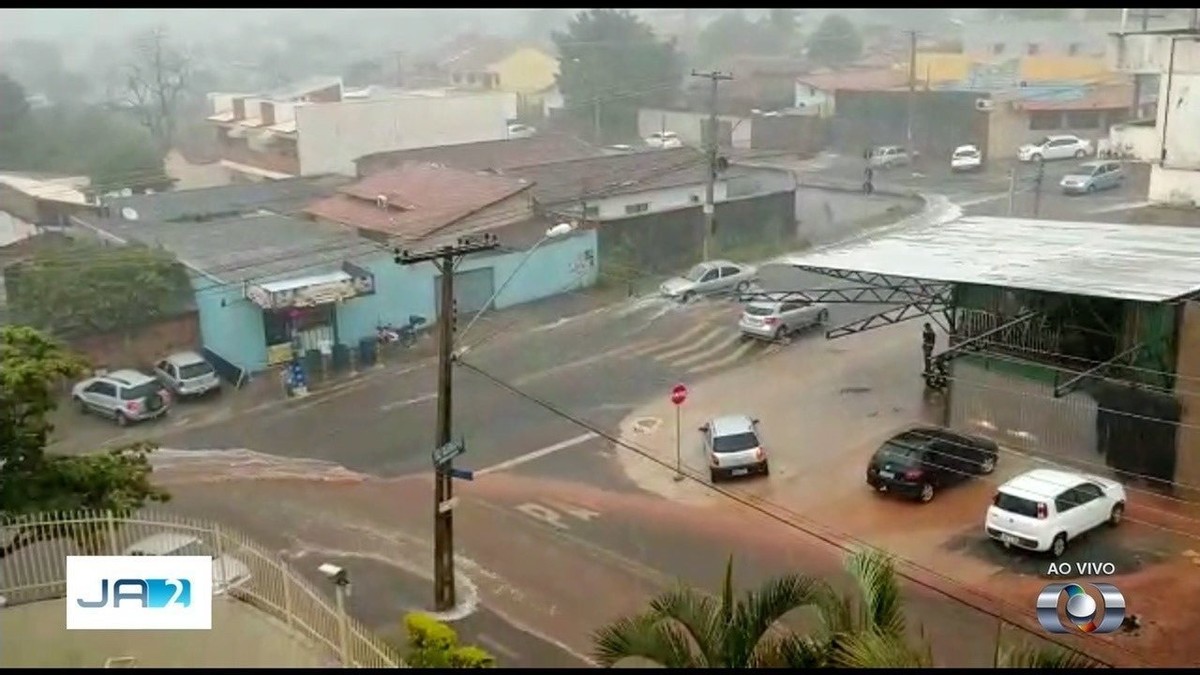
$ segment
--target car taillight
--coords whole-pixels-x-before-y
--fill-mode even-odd
[[[136,413],[140,408],[140,404],[136,401],[131,401],[127,403],[126,408],[128,411]]]
[[[921,478],[924,473],[920,470],[908,470],[903,473],[904,479],[909,480],[917,480]]]
[[[779,319],[775,317],[769,317],[764,319],[765,325],[774,325],[778,323]]]
[[[756,459],[760,461],[764,460],[766,457],[766,453],[763,448],[759,447],[756,451]]]
[[[1046,519],[1048,516],[1048,511],[1046,503],[1039,502],[1036,509],[1037,519]]]

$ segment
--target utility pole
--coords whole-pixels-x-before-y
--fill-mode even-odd
[[[704,231],[702,241],[702,260],[708,261],[711,247],[711,240],[715,233],[715,185],[718,168],[718,127],[717,112],[718,86],[721,81],[733,80],[733,75],[716,71],[699,72],[692,70],[692,76],[708,78],[711,83],[706,153],[708,162],[708,172],[703,210],[704,216]]]
[[[486,234],[481,237],[462,237],[453,245],[445,245],[423,253],[395,250],[395,263],[409,265],[425,262],[432,262],[440,273],[440,298],[438,318],[438,342],[437,425],[435,457],[434,549],[435,611],[445,611],[455,606],[455,572],[454,565],[452,481],[454,472],[450,461],[437,462],[438,451],[452,444],[452,376],[456,305],[454,293],[454,276],[458,261],[469,255],[496,249],[499,245],[494,235]]]
[[[1133,97],[1131,110],[1133,121],[1141,118],[1141,107],[1140,102],[1144,77],[1141,73],[1134,74],[1133,89]],[[1164,18],[1164,14],[1154,13],[1149,9],[1142,9],[1140,12],[1140,26],[1141,32],[1146,33],[1149,29],[1149,22],[1151,18]]]
[[[1037,170],[1034,179],[1034,192],[1033,217],[1038,219],[1040,208],[1045,170],[1045,164],[1043,160],[1037,161]]]
[[[1009,217],[1012,217],[1014,213],[1014,207],[1017,182],[1017,177],[1016,170],[1012,169],[1009,173],[1008,207],[1007,213]]]
[[[918,32],[914,30],[906,31],[910,39],[910,53],[908,77],[908,86],[909,90],[907,112],[907,150],[910,162],[914,156],[914,120],[916,104],[916,78],[917,56],[917,42]]]

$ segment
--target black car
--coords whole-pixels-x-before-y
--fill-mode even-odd
[[[975,476],[989,474],[995,470],[999,450],[997,444],[988,439],[965,435],[934,427],[918,427],[897,434],[884,443],[872,456],[866,474],[867,484],[881,492],[897,493],[924,502],[932,501],[938,489]]]

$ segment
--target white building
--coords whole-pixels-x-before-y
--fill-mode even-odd
[[[1142,33],[1113,34],[1111,54],[1115,70],[1142,75],[1159,74],[1159,102],[1154,126],[1114,131],[1113,144],[1126,144],[1134,148],[1135,155],[1149,158],[1152,166],[1147,200],[1161,204],[1200,206],[1200,134],[1195,133],[1200,120],[1200,32],[1193,30],[1173,30]]]
[[[652,134],[666,131],[675,132],[684,144],[696,148],[704,148],[706,135],[705,130],[709,121],[709,114],[702,112],[665,110],[665,109],[642,108],[638,113],[638,136],[644,139]],[[729,115],[718,115],[719,130],[718,135],[722,145],[730,145],[734,148],[747,149],[751,147],[752,118]]]

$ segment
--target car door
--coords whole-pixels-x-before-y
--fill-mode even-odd
[[[713,268],[706,271],[696,284],[698,292],[710,292],[718,288],[720,284],[719,277],[719,269]]]
[[[1104,523],[1109,515],[1107,502],[1103,498],[1103,490],[1098,486],[1092,483],[1085,483],[1074,488],[1079,502],[1081,532],[1085,532],[1095,528]]]
[[[741,280],[742,269],[736,266],[728,265],[720,267],[721,288],[725,289],[731,289],[737,285]]]
[[[116,410],[119,405],[117,388],[114,384],[107,382],[96,382],[85,390],[91,393],[88,402],[92,409],[102,414],[109,416],[113,416]]]
[[[1055,499],[1055,505],[1058,516],[1060,527],[1065,530],[1069,538],[1073,539],[1086,530],[1089,519],[1083,503],[1083,495],[1079,493],[1078,488],[1070,488],[1059,494]]]
[[[1123,178],[1123,173],[1120,165],[1115,163],[1111,163],[1107,165],[1106,175],[1107,183],[1107,187],[1112,188],[1116,188],[1120,186]]]
[[[798,301],[786,301],[780,304],[780,313],[782,322],[790,328],[797,328],[805,326],[810,322],[805,311],[806,303]]]

